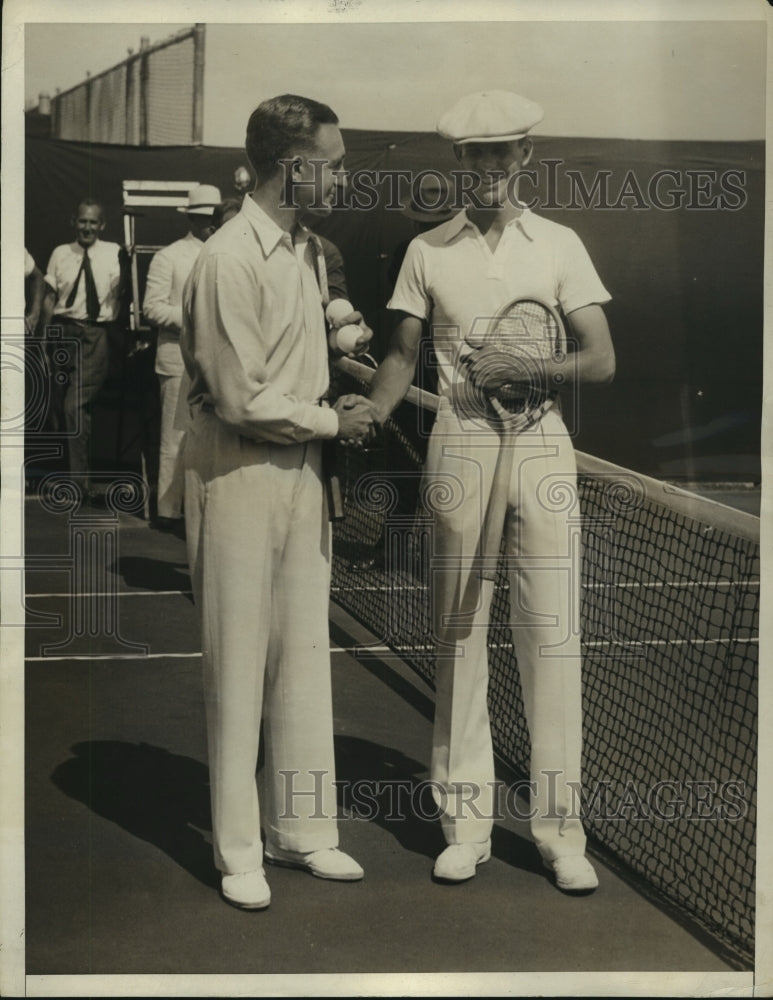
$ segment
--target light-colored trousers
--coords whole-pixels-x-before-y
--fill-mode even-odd
[[[176,518],[181,517],[184,488],[183,473],[180,451],[184,432],[176,428],[175,421],[182,376],[159,374],[161,410],[157,508],[159,517]]]
[[[531,743],[531,833],[543,858],[584,854],[585,836],[578,813],[582,730],[580,634],[579,629],[579,521],[574,450],[560,415],[551,409],[537,426],[516,437],[506,530],[512,632]],[[436,700],[431,771],[447,843],[483,841],[490,836],[497,803],[490,724],[487,700],[488,674],[487,633],[494,584],[481,581],[476,555],[500,442],[498,433],[480,425],[462,424],[444,400],[432,433],[426,466],[429,504],[434,494],[442,500],[434,505],[432,608],[437,649]]]
[[[201,620],[215,866],[232,875],[262,866],[261,821],[269,842],[285,849],[307,852],[338,845],[329,642],[330,529],[320,468],[320,443],[285,445],[252,442],[230,430],[211,413],[195,412],[184,446],[186,529],[194,595]],[[265,755],[265,799],[261,817],[255,778],[262,717]]]

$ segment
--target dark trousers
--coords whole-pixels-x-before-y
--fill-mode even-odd
[[[53,400],[59,428],[65,431],[67,438],[70,471],[84,487],[88,487],[90,433],[91,429],[91,404],[107,379],[110,355],[108,325],[74,321],[54,316],[51,325],[61,328],[61,339],[51,339],[50,349],[53,377]]]

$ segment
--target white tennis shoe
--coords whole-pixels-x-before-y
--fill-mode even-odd
[[[584,856],[564,856],[553,860],[543,859],[544,866],[554,874],[556,886],[561,890],[568,893],[588,894],[594,891],[598,886],[598,878],[594,869]]]
[[[363,869],[353,858],[336,848],[323,849],[312,852],[295,852],[267,845],[264,854],[264,860],[275,865],[304,870],[319,878],[340,881],[357,881],[362,879],[364,875]]]
[[[258,910],[267,908],[270,904],[271,894],[263,869],[256,869],[245,873],[229,874],[223,874],[221,882],[221,891],[224,899],[232,905],[247,910]]]
[[[438,879],[455,882],[467,880],[476,874],[477,865],[489,861],[491,854],[491,842],[489,838],[486,842],[468,843],[462,843],[450,845],[437,857],[433,871],[433,876]]]

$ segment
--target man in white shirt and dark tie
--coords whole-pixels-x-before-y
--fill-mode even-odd
[[[43,320],[53,346],[51,353],[56,408],[61,427],[67,435],[70,473],[86,496],[91,496],[89,450],[91,426],[90,406],[107,379],[109,370],[110,328],[118,321],[123,285],[122,278],[121,247],[116,243],[101,241],[100,236],[105,227],[103,206],[92,198],[85,198],[78,205],[72,221],[77,236],[74,242],[57,246],[51,254],[45,276],[48,288],[43,307]]]

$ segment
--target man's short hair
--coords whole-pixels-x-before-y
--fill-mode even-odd
[[[312,147],[319,127],[327,124],[338,125],[339,119],[329,106],[307,98],[290,94],[286,94],[263,101],[253,112],[247,125],[246,152],[260,182],[270,178],[278,171],[280,162],[291,154]]]
[[[79,209],[83,206],[88,207],[95,207],[99,209],[101,218],[104,222],[105,214],[104,207],[102,202],[90,196],[88,196],[78,200],[72,217],[77,219],[79,213]]]

